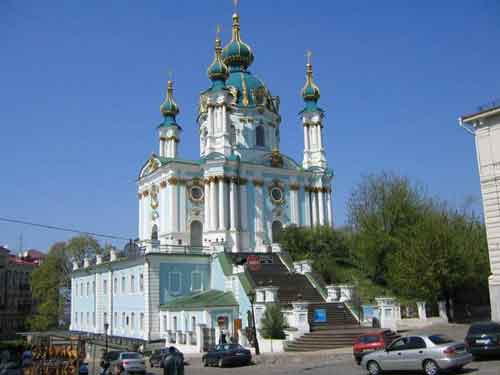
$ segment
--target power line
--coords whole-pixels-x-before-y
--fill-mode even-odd
[[[74,233],[87,235],[118,240],[130,240],[130,238],[123,237],[119,236],[104,234],[92,232],[78,230],[76,229],[57,226],[37,223],[31,222],[10,218],[0,217],[0,221],[8,222],[11,223],[27,225],[41,228],[61,231]]]

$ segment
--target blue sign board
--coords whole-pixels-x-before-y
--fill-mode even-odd
[[[314,322],[319,323],[326,323],[327,321],[326,309],[321,308],[319,309],[314,309]]]

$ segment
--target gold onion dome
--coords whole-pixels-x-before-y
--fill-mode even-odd
[[[246,70],[253,62],[254,58],[251,48],[245,43],[241,40],[240,33],[239,15],[236,13],[234,13],[232,19],[233,19],[232,30],[232,38],[230,42],[225,46],[222,52],[222,57],[225,64],[231,68]]]
[[[303,99],[307,102],[316,102],[320,97],[320,91],[317,85],[313,81],[313,75],[312,64],[308,60],[306,71],[306,82],[302,90],[302,95]]]
[[[169,125],[176,124],[176,116],[179,112],[179,108],[177,104],[173,98],[173,81],[169,79],[167,87],[167,94],[165,99],[160,106],[160,110],[164,118],[163,126],[167,126]]]
[[[227,67],[222,60],[222,52],[221,41],[218,35],[217,35],[215,43],[215,56],[213,61],[208,68],[208,76],[210,80],[214,81],[224,81],[228,78],[229,72]]]

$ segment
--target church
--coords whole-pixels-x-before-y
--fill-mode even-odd
[[[213,60],[208,67],[209,87],[200,94],[197,119],[199,132],[199,160],[185,160],[179,154],[183,130],[180,108],[175,99],[173,81],[168,81],[166,97],[160,107],[163,120],[156,129],[158,136],[158,152],[151,155],[138,173],[138,233],[140,253],[133,256],[123,256],[113,251],[108,260],[99,255],[80,264],[74,263],[72,277],[71,331],[100,334],[105,332],[112,337],[131,338],[144,341],[165,340],[166,344],[173,343],[187,350],[200,351],[223,330],[242,341],[246,327],[252,325],[251,310],[253,303],[257,328],[266,303],[280,303],[291,327],[307,326],[307,303],[326,302],[328,295],[315,279],[309,262],[292,262],[279,246],[277,239],[282,228],[292,225],[303,226],[333,225],[331,194],[333,174],[327,163],[323,139],[324,112],[319,106],[320,91],[313,79],[313,69],[309,55],[306,67],[306,78],[301,94],[304,101],[297,126],[303,126],[303,158],[300,163],[280,152],[280,100],[250,69],[254,56],[251,47],[241,39],[239,14],[235,13],[232,18],[232,37],[224,48],[217,34]],[[245,263],[249,257],[261,264],[251,271]]]

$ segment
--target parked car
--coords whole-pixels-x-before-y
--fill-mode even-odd
[[[155,367],[163,367],[163,361],[165,357],[168,353],[169,352],[169,348],[167,346],[166,348],[162,348],[154,351],[149,360],[150,367],[154,368]],[[184,357],[182,352],[177,349],[177,348],[173,347],[175,351],[176,355],[182,356],[181,357],[184,362]]]
[[[442,370],[457,370],[461,368],[472,361],[472,355],[467,351],[464,343],[454,341],[443,335],[415,335],[402,337],[396,340],[384,350],[376,351],[363,356],[361,366],[367,369],[370,375],[377,375],[384,371],[423,371],[428,375],[436,375]]]
[[[500,324],[490,321],[482,322],[474,323],[470,326],[467,334],[465,338],[465,341],[468,351],[475,357],[494,355],[500,355]]]
[[[216,345],[213,350],[211,350],[205,354],[202,358],[202,362],[204,366],[208,366],[215,365],[221,367],[232,365],[248,365],[251,361],[251,355],[250,351],[238,344],[222,344],[220,345]]]
[[[126,374],[146,374],[145,362],[144,358],[140,353],[134,352],[120,352],[117,361],[111,362],[109,370],[109,374],[116,374],[119,367],[122,367]]]
[[[359,365],[363,356],[371,352],[384,349],[397,338],[399,337],[394,331],[387,329],[383,330],[377,330],[371,331],[357,337],[353,345],[353,353],[356,363]]]

